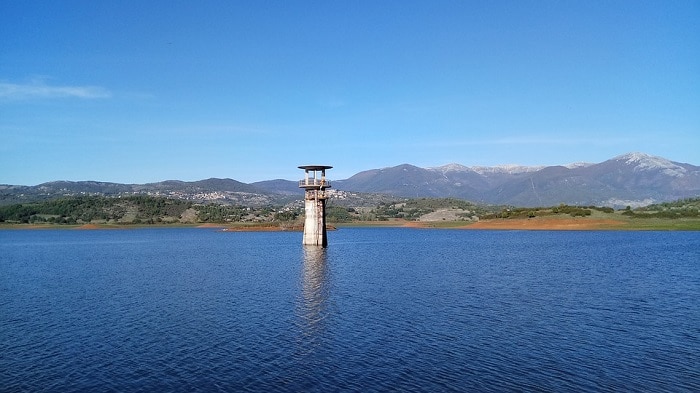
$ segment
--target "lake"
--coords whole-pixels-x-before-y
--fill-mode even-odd
[[[236,391],[326,392],[331,391],[585,391],[700,391],[700,232],[553,231],[496,231],[389,228],[344,228],[330,232],[328,249],[301,246],[300,232],[223,232],[212,229],[159,228],[119,230],[0,230],[0,391],[64,392],[81,391],[149,392]]]

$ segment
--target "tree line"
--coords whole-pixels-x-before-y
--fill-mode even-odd
[[[215,223],[244,222],[290,222],[300,220],[303,215],[303,206],[290,207],[268,206],[254,208],[236,205],[198,204],[188,201],[157,196],[140,195],[117,197],[95,196],[79,196],[62,198],[41,202],[0,206],[0,223],[38,224],[42,223],[59,224],[102,223],[129,224],[146,224],[184,222]],[[420,216],[441,209],[461,209],[465,218],[476,216],[483,219],[496,218],[529,218],[554,215],[569,215],[573,217],[587,217],[594,211],[613,213],[613,209],[609,207],[560,205],[552,207],[504,207],[478,205],[467,201],[450,198],[417,198],[380,203],[372,209],[335,206],[331,203],[326,207],[327,222],[376,221],[394,219],[417,220]],[[636,209],[626,208],[620,213],[635,218],[700,218],[700,198],[690,198],[672,202],[667,202]]]
[[[35,203],[0,206],[0,222],[23,223],[45,223],[66,224],[87,223],[95,221],[110,222],[121,222],[127,220],[132,223],[151,222],[162,222],[165,217],[178,217],[186,210],[192,206],[191,202],[160,197],[140,195],[121,197],[87,196],[68,197]]]

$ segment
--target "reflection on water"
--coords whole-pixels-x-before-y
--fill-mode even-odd
[[[304,257],[303,261],[301,293],[299,299],[297,307],[301,325],[302,339],[309,347],[314,347],[320,343],[324,329],[324,323],[328,313],[327,307],[329,298],[330,286],[328,275],[327,256],[325,248],[314,246],[304,246],[303,253]]]
[[[700,236],[695,232],[585,232],[474,231],[391,228],[348,228],[334,233],[333,248],[302,247],[296,234],[288,232],[239,232],[234,235],[199,229],[171,228],[115,231],[0,231],[0,391],[232,392],[423,391],[700,392],[700,329]]]

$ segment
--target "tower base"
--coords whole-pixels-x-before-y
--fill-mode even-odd
[[[326,247],[328,243],[327,238],[325,216],[325,199],[314,199],[305,199],[305,220],[303,238],[302,244]]]

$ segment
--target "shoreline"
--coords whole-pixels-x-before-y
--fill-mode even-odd
[[[531,219],[504,219],[482,220],[463,228],[466,229],[515,230],[624,230],[627,223],[623,221],[614,219],[582,218],[533,218]]]
[[[638,231],[643,230],[685,230],[696,231],[700,230],[700,220],[667,219],[653,220],[631,220],[617,217],[612,218],[566,217],[537,217],[533,218],[499,219],[486,219],[475,222],[457,221],[408,221],[402,220],[380,221],[369,221],[327,224],[327,229],[331,231],[342,228],[363,227],[368,228],[383,227],[426,229],[494,230],[565,231],[604,230]],[[120,230],[151,228],[186,228],[215,229],[224,232],[275,232],[288,231],[303,232],[303,225],[271,223],[239,223],[235,224],[215,223],[140,224],[97,224],[93,223],[74,225],[36,224],[12,224],[2,223],[0,229],[15,230],[49,230],[53,229],[66,230]]]

